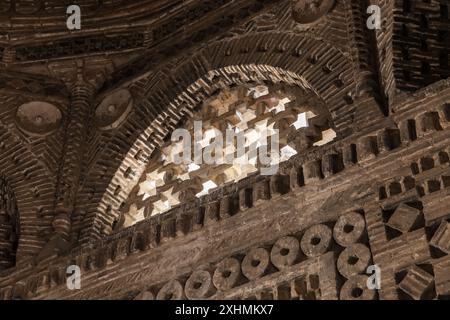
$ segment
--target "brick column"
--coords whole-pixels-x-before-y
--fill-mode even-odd
[[[59,170],[58,179],[58,184],[56,194],[56,211],[55,220],[53,224],[56,233],[61,235],[64,239],[68,240],[70,232],[70,217],[74,209],[77,196],[86,147],[86,141],[93,111],[92,104],[95,87],[82,79],[79,76],[77,82],[71,85],[71,103],[69,113],[65,123],[64,149]]]

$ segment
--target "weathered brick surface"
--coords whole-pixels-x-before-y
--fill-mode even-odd
[[[0,299],[395,299],[441,299],[450,296],[450,226],[450,148],[450,81],[448,77],[448,2],[435,0],[425,3],[371,0],[382,9],[382,29],[374,31],[366,29],[366,6],[352,0],[318,1],[320,8],[297,11],[313,1],[264,0],[216,1],[78,1],[84,14],[82,31],[68,34],[65,25],[65,8],[60,1],[1,1],[0,5]],[[223,185],[202,198],[186,197],[184,202],[160,215],[149,217],[150,203],[137,192],[159,151],[166,145],[172,131],[197,115],[199,106],[225,88],[249,85],[264,84],[272,90],[288,88],[318,114],[309,127],[287,136],[299,153],[281,165],[278,173],[270,177],[256,173],[237,182]],[[144,208],[144,220],[120,231],[117,227],[125,208]],[[82,290],[72,292],[66,288],[66,267],[75,264],[82,268]],[[367,289],[367,267],[374,264],[381,270],[381,289]],[[18,110],[29,102],[46,103],[56,118],[27,109],[19,115]],[[325,145],[314,146],[326,124],[337,133],[337,139]],[[281,127],[285,119],[276,120]]]

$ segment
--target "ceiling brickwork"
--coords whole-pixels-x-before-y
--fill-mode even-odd
[[[413,91],[450,76],[450,69],[449,65],[450,55],[450,22],[449,18],[450,10],[450,1],[438,1],[434,0],[426,1],[413,1],[405,0],[403,1],[395,1],[394,26],[394,30],[395,34],[393,38],[395,75],[396,74],[398,89],[408,91]]]
[[[389,270],[384,291],[360,293],[363,298],[436,298],[450,295],[442,270],[448,270],[448,214],[434,199],[438,193],[446,200],[449,183],[448,172],[449,87],[449,1],[370,0],[365,2],[345,0],[207,0],[171,1],[76,0],[83,13],[83,29],[69,32],[66,27],[66,1],[39,1],[12,0],[0,1],[0,248],[6,248],[0,255],[0,298],[55,298],[60,297],[91,298],[198,298],[305,297],[350,299],[365,278],[360,268],[373,261]],[[138,193],[152,160],[167,146],[172,132],[198,115],[204,103],[225,90],[263,86],[296,96],[320,115],[308,130],[290,133],[289,138],[298,153],[280,166],[280,173],[266,178],[257,172],[217,188],[204,196],[186,199],[157,215],[146,215],[137,223],[123,224],[124,214],[132,208],[150,208],[149,200]],[[76,261],[88,272],[87,291],[72,293],[63,288],[63,265]],[[367,29],[367,5],[375,4],[381,8],[381,29]],[[94,280],[105,267],[121,270],[117,283],[110,279],[97,286]],[[237,268],[239,282],[226,282],[217,270]],[[361,230],[349,241],[341,227],[348,220]],[[326,128],[336,133],[336,139],[323,145],[315,145]],[[191,287],[193,280],[210,278],[210,286],[203,293]],[[290,261],[283,259],[277,250],[286,245],[296,252]],[[385,258],[403,246],[406,253],[395,262]],[[363,265],[350,266],[345,263],[352,254],[359,256]],[[249,258],[260,257],[263,271],[253,270]],[[420,277],[424,286],[410,289],[412,280]],[[210,266],[198,272],[196,257]],[[325,240],[319,247],[312,244],[314,236]],[[140,272],[142,261],[149,263],[145,274]],[[261,284],[256,290],[249,283],[254,280]],[[288,271],[299,263],[301,271]],[[183,240],[191,236],[192,248]],[[221,239],[207,236],[220,233]],[[277,220],[279,211],[286,217]]]

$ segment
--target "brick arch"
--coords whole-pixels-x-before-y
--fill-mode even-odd
[[[2,171],[0,174],[6,178],[9,189],[14,191],[15,202],[21,218],[20,223],[20,239],[18,239],[18,245],[16,257],[18,261],[22,259],[33,255],[39,252],[46,242],[43,236],[46,232],[50,232],[52,227],[51,223],[53,215],[40,217],[38,211],[39,207],[53,198],[55,192],[52,178],[49,175],[47,167],[37,159],[26,144],[20,141],[20,139],[0,124],[0,167]],[[49,208],[43,208],[42,213],[51,212]]]
[[[0,78],[0,87],[4,89],[0,98],[0,103],[2,110],[2,117],[0,121],[0,173],[7,177],[9,186],[14,191],[16,203],[21,216],[20,235],[17,252],[17,261],[28,258],[38,253],[47,242],[46,238],[53,230],[55,185],[58,168],[57,164],[62,150],[61,136],[63,128],[57,130],[47,137],[35,137],[27,135],[15,124],[17,108],[22,104],[34,101],[41,101],[44,96],[44,100],[57,105],[65,118],[67,99],[67,92],[60,82],[44,77],[14,72],[5,72]]]
[[[118,215],[119,207],[127,198],[131,190],[138,181],[151,154],[171,131],[175,129],[181,118],[189,114],[194,106],[213,92],[214,82],[224,81],[237,84],[250,81],[283,82],[294,85],[313,92],[327,105],[338,134],[351,123],[354,110],[352,95],[355,91],[352,61],[339,49],[321,39],[290,33],[267,32],[242,36],[212,43],[187,60],[173,63],[166,70],[162,69],[145,78],[141,78],[130,84],[128,89],[141,97],[136,107],[145,116],[143,120],[147,123],[134,140],[128,141],[130,148],[117,167],[94,212],[88,212],[82,222],[84,227],[80,236],[83,243],[96,239],[111,232],[111,226]]]

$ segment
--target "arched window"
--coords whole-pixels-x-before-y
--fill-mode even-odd
[[[186,201],[206,195],[219,186],[238,181],[256,172],[269,175],[275,174],[277,166],[303,150],[315,146],[320,146],[333,140],[337,136],[330,126],[329,117],[323,105],[314,94],[287,87],[259,85],[230,88],[226,87],[202,103],[186,120],[183,127],[173,132],[166,142],[153,156],[133,195],[125,207],[119,227],[127,227],[147,217],[161,214]]]
[[[3,176],[0,176],[0,271],[14,266],[16,261],[16,254],[20,232],[19,227],[19,214],[14,194],[7,181]]]

